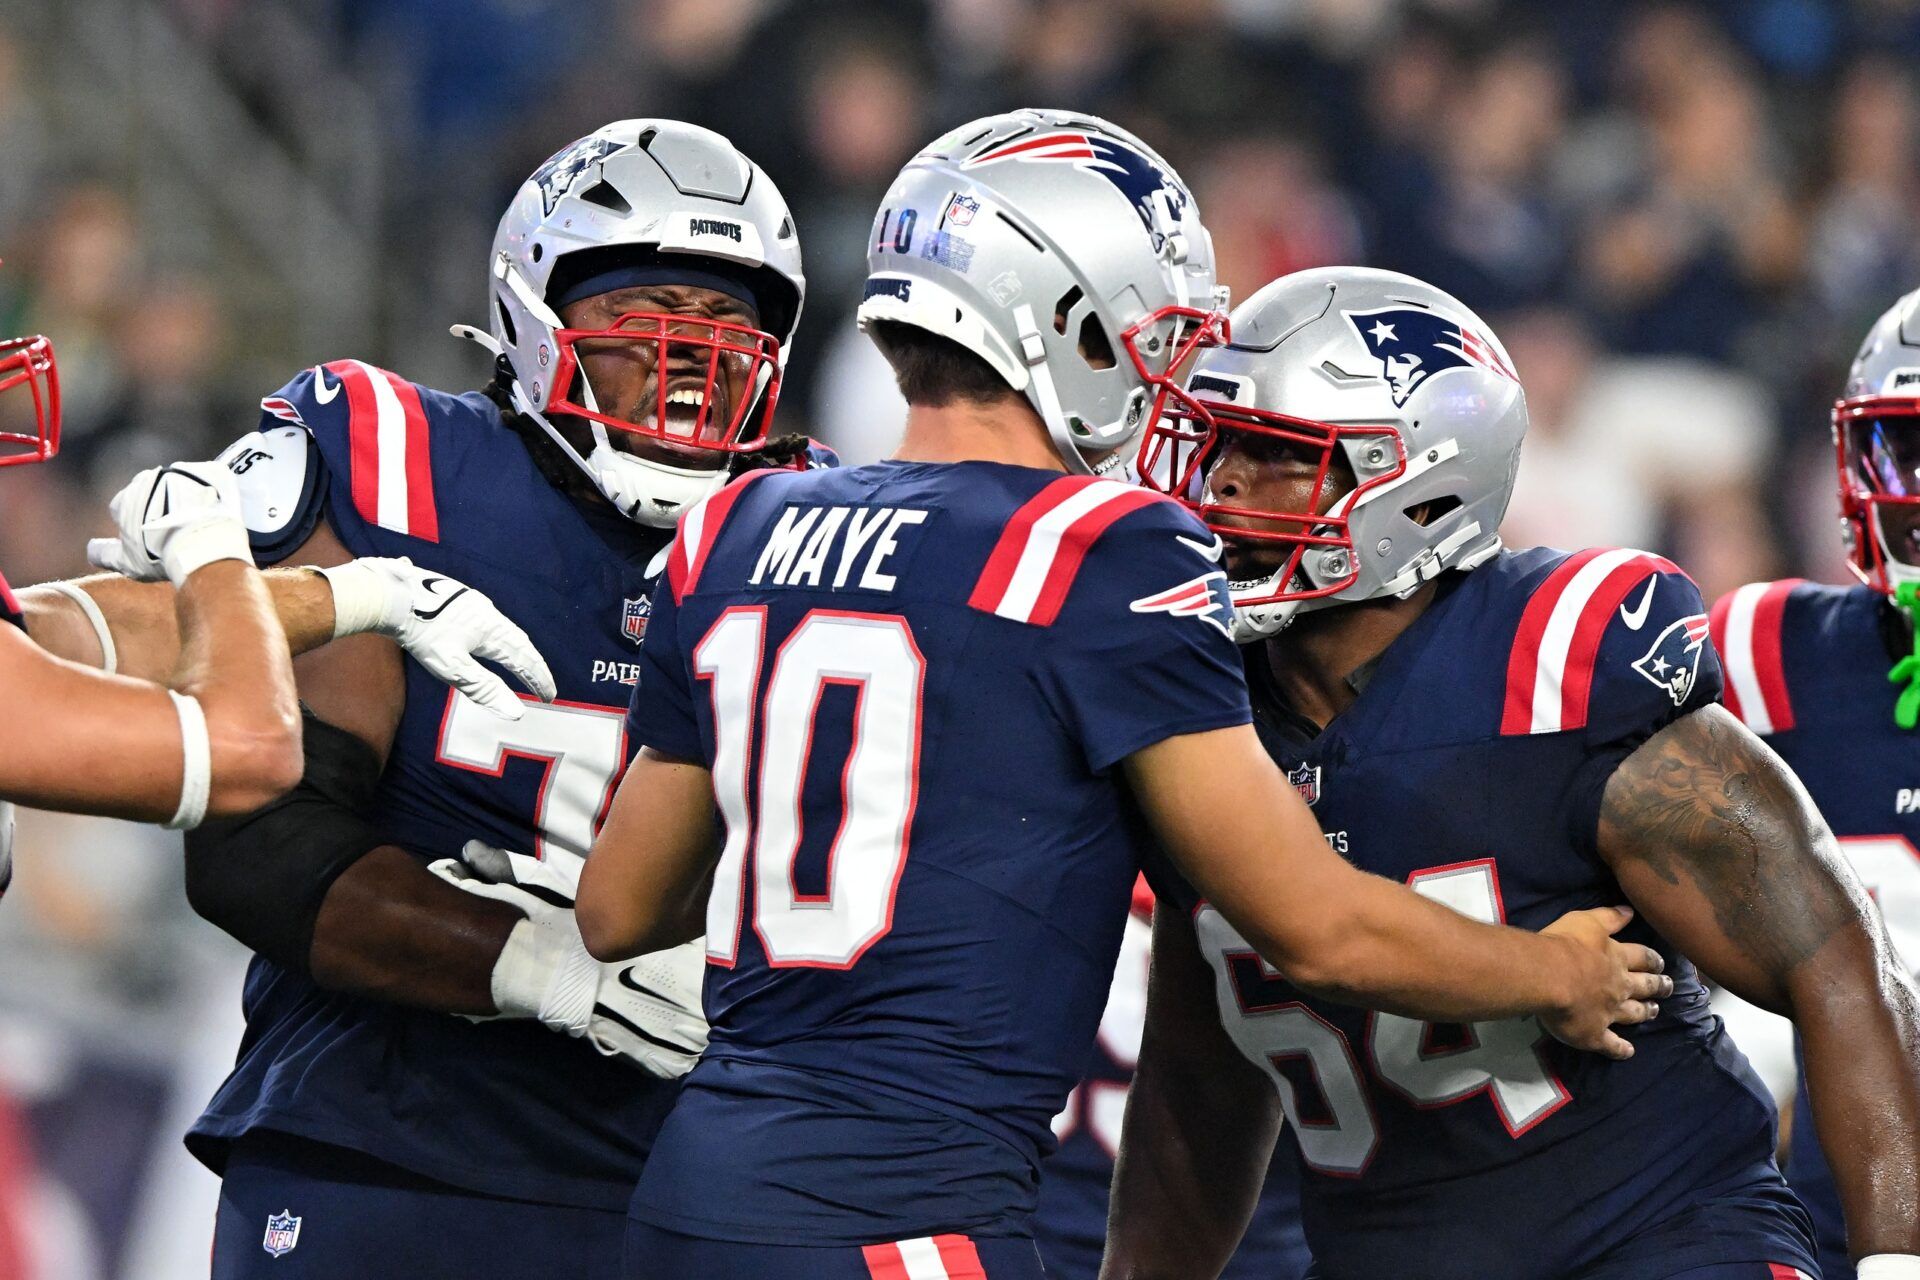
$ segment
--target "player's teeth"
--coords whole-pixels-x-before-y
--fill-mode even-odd
[[[705,397],[703,392],[695,389],[682,389],[671,392],[667,398],[667,403],[671,405],[687,405],[697,407],[704,405]]]

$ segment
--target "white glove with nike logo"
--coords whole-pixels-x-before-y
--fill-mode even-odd
[[[701,940],[619,963],[601,963],[587,953],[573,913],[576,878],[538,859],[469,840],[460,860],[444,859],[431,864],[428,870],[467,892],[505,902],[523,911],[528,919],[515,926],[493,971],[491,989],[500,1018],[531,1018],[575,1038],[585,1038],[605,1055],[626,1057],[654,1076],[675,1078],[689,1072],[707,1043],[707,1025],[701,1008],[706,948]]]
[[[88,557],[92,565],[142,581],[168,580],[180,588],[198,568],[228,558],[252,566],[253,560],[236,480],[226,467],[216,462],[176,463],[141,471],[110,500],[109,511],[119,531],[117,537],[89,540]]]
[[[524,713],[523,704],[502,679],[476,661],[485,658],[503,665],[543,702],[552,702],[557,690],[550,669],[524,631],[505,616],[486,595],[451,578],[419,568],[404,558],[364,558],[319,571],[333,586],[336,638],[370,631],[394,639],[430,673],[504,719],[519,720]]]

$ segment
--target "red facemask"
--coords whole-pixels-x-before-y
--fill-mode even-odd
[[[1119,339],[1138,376],[1156,393],[1147,413],[1148,426],[1171,412],[1205,417],[1206,410],[1190,396],[1184,387],[1194,361],[1203,350],[1231,342],[1230,319],[1225,311],[1168,305],[1146,316],[1122,332]]]
[[[1292,548],[1269,590],[1253,596],[1236,590],[1235,603],[1249,606],[1321,598],[1348,588],[1358,578],[1358,563],[1345,514],[1311,515],[1213,499],[1206,487],[1206,475],[1231,445],[1260,452],[1282,449],[1315,467],[1307,511],[1318,511],[1325,503],[1328,480],[1339,452],[1348,441],[1362,441],[1361,450],[1381,449],[1394,465],[1376,473],[1338,503],[1338,512],[1347,512],[1362,495],[1402,477],[1408,461],[1398,428],[1388,425],[1336,425],[1208,399],[1198,413],[1175,409],[1151,421],[1138,465],[1143,483],[1182,500],[1213,531],[1228,541]],[[1305,555],[1317,549],[1344,550],[1347,572],[1320,586],[1311,586],[1300,570]]]
[[[649,312],[632,312],[604,330],[558,329],[554,387],[570,389],[582,382],[576,342],[625,342],[646,348],[654,369],[665,373],[656,377],[650,419],[630,422],[584,406],[569,393],[554,396],[547,412],[568,414],[649,439],[730,454],[755,452],[766,445],[780,385],[779,341],[767,332],[742,324]],[[676,392],[697,392],[697,405],[669,403]],[[728,399],[724,413],[716,411],[721,398]]]
[[[47,460],[57,454],[60,436],[60,397],[57,371],[52,344],[43,335],[0,340],[0,466],[21,465]]]
[[[1876,590],[1890,595],[1893,587],[1888,574],[1887,549],[1890,543],[1896,552],[1905,541],[1903,516],[1920,521],[1920,399],[1867,396],[1838,402],[1832,411],[1842,517],[1848,534],[1849,558],[1857,576]]]

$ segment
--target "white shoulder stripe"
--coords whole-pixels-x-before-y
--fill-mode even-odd
[[[1756,583],[1740,587],[1730,596],[1725,623],[1724,645],[1720,655],[1742,719],[1756,734],[1765,735],[1773,732],[1774,728],[1760,681],[1754,646],[1754,629],[1757,609],[1771,584]]]
[[[1031,620],[1040,596],[1058,559],[1062,538],[1075,523],[1105,506],[1139,492],[1136,487],[1117,481],[1102,480],[1084,486],[1037,520],[1031,528],[1003,598],[994,612],[1003,617],[1023,622]]]
[[[1645,553],[1634,549],[1612,549],[1585,563],[1567,584],[1554,605],[1541,639],[1532,700],[1532,734],[1558,732],[1562,726],[1562,689],[1566,666],[1580,619],[1603,582],[1615,570],[1636,559],[1644,557]]]

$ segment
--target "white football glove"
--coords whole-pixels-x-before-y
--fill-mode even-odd
[[[394,639],[431,674],[504,719],[519,720],[525,712],[521,701],[498,676],[480,665],[478,658],[493,660],[508,669],[543,702],[552,702],[557,690],[550,669],[525,632],[505,616],[486,595],[451,578],[419,568],[404,558],[364,558],[320,571],[333,586],[336,638],[370,631]]]
[[[176,587],[183,586],[192,573],[209,563],[230,559],[253,565],[253,558],[242,516],[237,481],[228,468],[216,462],[180,462],[139,472],[110,502],[109,511],[119,530],[118,537],[89,540],[88,557],[91,564],[142,581],[170,580]]]
[[[652,1075],[673,1079],[690,1071],[707,1042],[707,1025],[701,1008],[706,948],[701,940],[623,962],[602,964],[586,952],[572,909],[577,878],[531,857],[469,840],[460,860],[444,859],[431,864],[428,870],[467,892],[505,902],[523,911],[528,919],[515,926],[493,972],[491,990],[500,1018],[531,1018],[575,1038],[585,1038],[603,1054],[628,1058]]]

